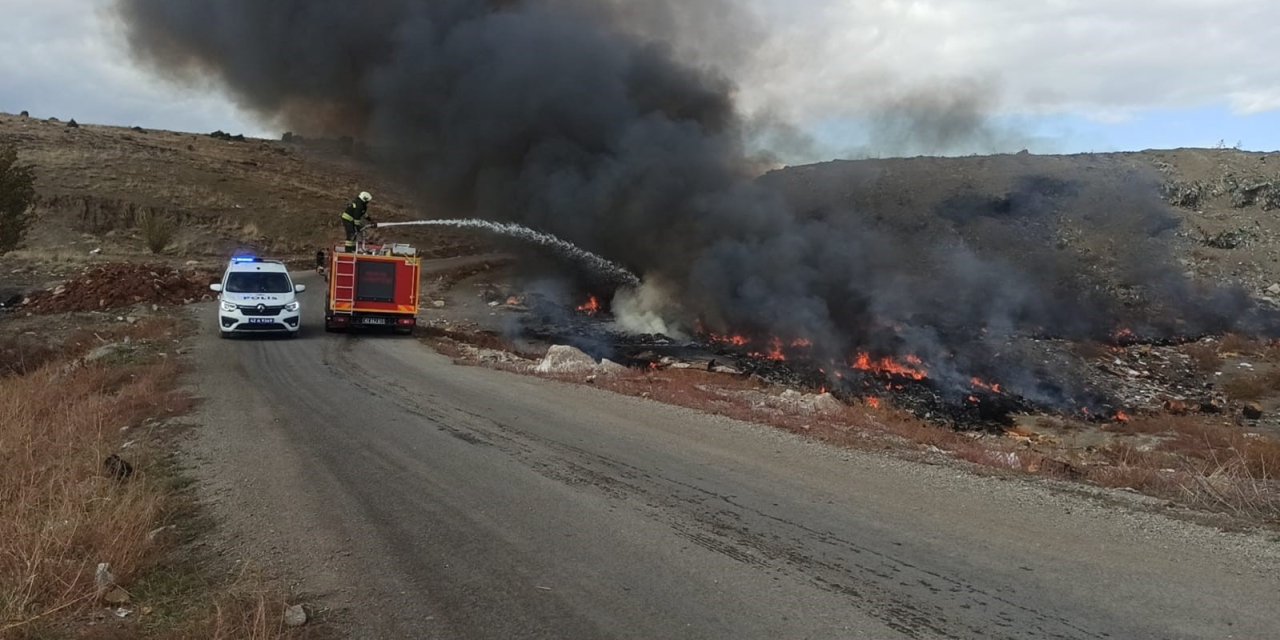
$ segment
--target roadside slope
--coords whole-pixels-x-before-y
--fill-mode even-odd
[[[633,398],[484,369],[459,367],[410,340],[326,335],[318,330],[319,292],[307,293],[310,332],[299,341],[218,341],[209,306],[197,307],[203,326],[196,348],[198,392],[207,400],[191,452],[217,511],[227,516],[231,542],[283,561],[280,566],[366,637],[569,637],[1168,638],[1265,637],[1280,626],[1280,616],[1264,596],[1280,590],[1280,549],[1260,536],[1224,534],[1154,515],[1120,511],[1046,488],[821,447],[765,429]]]

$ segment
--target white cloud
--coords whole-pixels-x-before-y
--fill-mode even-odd
[[[1280,5],[1272,0],[1090,0],[1029,2],[1025,0],[752,0],[772,34],[757,51],[752,71],[741,78],[746,105],[777,110],[801,121],[863,114],[904,90],[915,91],[941,81],[967,78],[999,86],[1001,111],[1022,114],[1073,114],[1106,121],[1136,110],[1230,104],[1240,114],[1280,108],[1280,66],[1270,59],[1280,32]]]
[[[684,40],[677,48],[717,62],[739,81],[741,102],[749,112],[773,114],[804,126],[846,118],[865,117],[936,89],[941,92],[979,88],[993,94],[982,103],[995,112],[1012,116],[1070,115],[1105,123],[1123,122],[1144,110],[1222,106],[1242,116],[1280,109],[1280,66],[1270,59],[1280,32],[1280,3],[1270,0],[743,0],[690,0],[692,6],[672,14],[668,25],[654,24],[651,30]],[[211,88],[184,88],[157,78],[130,59],[110,15],[111,0],[0,0],[0,35],[7,47],[0,59],[0,111],[31,110],[34,115],[200,131],[218,128],[260,134],[272,133]],[[722,7],[732,3],[754,9],[758,24],[720,19]]]
[[[162,80],[137,67],[127,54],[109,8],[110,0],[0,0],[0,36],[6,44],[5,55],[0,56],[0,111],[15,112],[28,109],[36,117],[76,118],[80,121],[195,131],[231,130],[252,135],[271,135],[212,88],[181,87]]]

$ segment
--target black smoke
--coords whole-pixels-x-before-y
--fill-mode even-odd
[[[672,320],[721,332],[811,339],[821,358],[845,358],[853,350],[919,354],[963,377],[967,370],[989,367],[1005,336],[1036,333],[1100,337],[1134,320],[1172,331],[1140,310],[1207,308],[1181,330],[1226,326],[1242,306],[1203,307],[1174,267],[1144,250],[1113,268],[1142,281],[1159,305],[1131,305],[1089,278],[1094,265],[1078,254],[1052,250],[1055,222],[1080,192],[1075,185],[1026,184],[995,203],[960,194],[947,211],[918,228],[877,220],[875,212],[836,208],[799,215],[785,196],[756,180],[744,140],[749,128],[734,108],[734,85],[717,70],[684,61],[689,32],[722,53],[744,45],[719,25],[740,25],[730,2],[603,2],[591,0],[272,0],[117,0],[134,53],[168,74],[217,79],[242,106],[302,133],[352,136],[367,141],[387,170],[414,188],[429,207],[529,225],[558,235],[626,265],[670,292]],[[1137,202],[1126,186],[1107,211],[1090,209],[1096,223],[1135,236],[1134,246],[1148,246],[1151,202]],[[893,129],[919,120],[909,112],[885,132],[896,139],[912,132]],[[702,27],[665,37],[692,15]],[[944,142],[962,135],[950,127],[937,130]],[[947,113],[972,113],[966,101]],[[1020,238],[1002,245],[1006,231]]]

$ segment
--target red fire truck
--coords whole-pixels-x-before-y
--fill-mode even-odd
[[[340,244],[329,252],[324,270],[328,286],[326,301],[325,324],[326,332],[344,331],[353,328],[389,328],[401,333],[411,333],[415,327],[419,309],[420,259],[412,246],[401,244],[374,245],[361,243],[355,252],[345,252]]]

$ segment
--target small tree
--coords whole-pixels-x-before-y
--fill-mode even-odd
[[[16,149],[6,146],[0,146],[0,255],[15,249],[25,234],[30,223],[28,215],[35,194],[34,187],[34,171],[32,166],[18,164]]]

